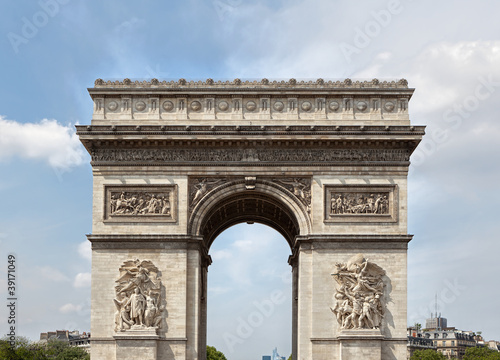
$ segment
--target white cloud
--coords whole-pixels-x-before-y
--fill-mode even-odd
[[[232,290],[230,287],[216,286],[212,286],[214,287],[208,287],[208,293],[214,295],[214,296],[224,294]]]
[[[78,245],[78,252],[81,257],[90,261],[91,261],[92,257],[91,245],[89,241],[85,240]]]
[[[38,267],[36,271],[40,274],[45,278],[52,281],[57,282],[61,282],[70,281],[69,277],[64,274],[58,270],[49,266],[45,266],[43,267]]]
[[[418,111],[428,112],[460,104],[469,96],[473,96],[477,87],[491,76],[496,84],[500,79],[500,70],[498,66],[500,59],[500,42],[477,41],[469,42],[447,43],[434,44],[425,49],[415,61],[413,68],[408,76],[412,77],[413,86],[426,90],[418,94]]]
[[[429,44],[415,56],[396,63],[386,52],[382,52],[375,56],[368,65],[354,74],[352,78],[394,78],[403,77],[408,79],[410,87],[415,87],[416,91],[410,104],[412,114],[423,112],[427,114],[437,110],[443,111],[447,108],[462,104],[469,96],[474,96],[477,87],[490,79],[494,83],[490,86],[496,90],[500,81],[500,69],[497,65],[500,61],[500,41],[461,41],[457,42],[438,42]],[[488,87],[483,89],[480,96],[488,97]]]
[[[46,161],[51,166],[58,169],[68,169],[71,167],[81,165],[84,160],[84,150],[71,124],[66,126],[59,123],[55,120],[44,119],[38,123],[21,123],[7,119],[0,115],[0,161],[6,161],[17,156],[24,158]]]
[[[89,273],[78,273],[76,276],[73,284],[75,288],[80,288],[89,287],[91,284],[91,274]]]
[[[75,305],[71,303],[67,303],[59,308],[59,311],[64,314],[72,313],[76,312],[80,312],[82,309],[82,305]]]
[[[225,249],[221,249],[223,250],[218,250],[211,252],[211,256],[214,261],[216,260],[227,259],[232,257],[232,253],[229,250]]]
[[[234,241],[234,245],[232,245],[240,251],[250,251],[254,249],[255,249],[256,246],[258,241],[257,239],[253,239],[249,238],[250,239],[246,239],[238,240]]]
[[[282,271],[274,268],[275,264],[275,251],[282,255],[282,250],[287,248],[286,241],[281,235],[271,228],[260,224],[248,225],[241,224],[230,228],[221,234],[220,238],[217,238],[210,251],[214,263],[211,268],[213,273],[218,269],[223,270],[226,281],[234,284],[233,288],[247,289],[251,286],[263,280],[268,281],[277,278],[281,279]],[[285,256],[278,260],[278,264],[286,264],[287,257]],[[224,286],[227,284],[212,284],[211,287]],[[261,263],[266,263],[265,267]]]

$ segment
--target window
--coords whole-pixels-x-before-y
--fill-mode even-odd
[[[455,346],[455,341],[451,341],[451,346]]]
[[[442,341],[442,346],[446,346],[446,341]]]

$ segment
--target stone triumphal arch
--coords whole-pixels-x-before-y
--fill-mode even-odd
[[[94,106],[91,126],[77,126],[78,135],[91,156],[93,175],[93,229],[88,238],[92,244],[92,294],[91,305],[92,359],[205,359],[207,271],[212,259],[208,254],[211,243],[226,228],[241,222],[259,222],[270,226],[282,234],[293,250],[289,260],[293,276],[292,339],[294,360],[357,359],[406,359],[407,244],[412,236],[407,234],[407,176],[410,156],[424,135],[424,127],[410,125],[408,103],[413,92],[406,81],[298,81],[197,81],[104,81],[99,78],[89,90]]]

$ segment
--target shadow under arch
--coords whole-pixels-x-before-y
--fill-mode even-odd
[[[193,209],[188,226],[188,234],[195,236],[201,236],[208,250],[216,237],[227,228],[242,222],[255,222],[270,226],[284,236],[290,247],[293,251],[296,236],[309,234],[311,230],[311,222],[307,207],[291,192],[284,187],[273,182],[264,180],[257,180],[250,190],[244,180],[236,180],[216,187],[210,191],[197,203]]]

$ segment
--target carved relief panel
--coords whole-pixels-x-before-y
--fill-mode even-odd
[[[176,185],[143,186],[131,185],[125,185],[121,186],[105,186],[105,203],[104,220],[118,222],[129,221],[138,222],[136,221],[147,222],[155,221],[166,222],[175,222],[177,218],[177,189]]]
[[[324,201],[325,207],[325,223],[334,222],[398,222],[399,195],[397,185],[343,185],[339,186],[335,185],[327,185],[325,188],[325,197]]]
[[[332,274],[337,284],[333,307],[330,308],[334,315],[341,329],[380,329],[385,313],[385,308],[384,289],[386,285],[384,281],[386,273],[381,267],[365,258],[363,254],[358,254],[353,256],[345,263],[337,263]]]
[[[116,296],[113,300],[116,308],[115,319],[115,332],[125,332],[129,330],[140,331],[149,331],[158,329],[162,327],[162,315],[165,310],[165,299],[163,298],[162,283],[158,269],[150,260],[141,260],[126,260],[119,269],[120,275],[116,282],[115,290]]]

